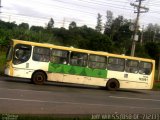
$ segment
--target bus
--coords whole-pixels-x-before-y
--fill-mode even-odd
[[[131,89],[152,89],[154,80],[155,65],[155,61],[151,59],[148,59],[128,56],[108,53],[107,52],[86,50],[72,47],[67,47],[50,44],[44,43],[39,43],[20,40],[13,39],[8,50],[7,54],[5,70],[5,74],[12,77],[29,78],[33,83],[41,85],[46,81],[54,81],[58,82],[79,84],[105,87],[109,90],[116,90],[120,88]]]

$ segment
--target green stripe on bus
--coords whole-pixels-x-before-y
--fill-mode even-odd
[[[107,70],[97,69],[93,69],[85,67],[75,66],[66,65],[62,64],[49,63],[49,65],[48,72],[53,73],[51,72],[56,73],[70,74],[75,75],[85,76],[92,77],[103,78],[107,78]]]

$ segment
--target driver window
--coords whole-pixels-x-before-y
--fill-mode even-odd
[[[30,45],[18,44],[15,46],[14,52],[14,56],[13,63],[16,64],[20,64],[28,61],[31,55],[31,51],[32,47]]]

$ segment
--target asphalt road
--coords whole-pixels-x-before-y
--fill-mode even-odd
[[[83,86],[70,84],[56,83],[52,83],[48,82],[44,85],[37,85],[31,84],[29,80],[25,79],[26,80],[4,77],[0,76],[0,114],[6,113],[19,114],[96,114],[123,113],[138,113],[136,114],[143,113],[160,113],[160,91],[140,90],[126,90],[112,91],[108,91],[102,88],[87,86]]]

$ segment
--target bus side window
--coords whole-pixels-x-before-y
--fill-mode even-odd
[[[107,59],[105,56],[93,55],[93,54],[89,56],[89,62],[88,66],[91,68],[98,69],[106,69],[106,65]]]
[[[68,60],[69,52],[64,50],[52,49],[50,61],[53,63],[62,64],[68,64]]]
[[[141,60],[139,67],[139,73],[142,74],[149,75],[151,72],[152,68],[152,64],[148,62],[142,62]]]
[[[125,71],[131,73],[136,73],[137,75],[138,71],[139,62],[135,60],[127,60],[126,63],[126,67]]]
[[[33,52],[33,58],[32,59],[36,61],[45,62],[49,62],[50,53],[50,49],[49,48],[39,47],[34,47]]]
[[[86,67],[87,66],[87,62],[88,56],[86,53],[72,52],[71,51],[70,60],[70,64],[72,65]]]
[[[120,58],[110,57],[108,59],[108,64],[107,69],[115,71],[124,71],[125,64],[125,60]]]

